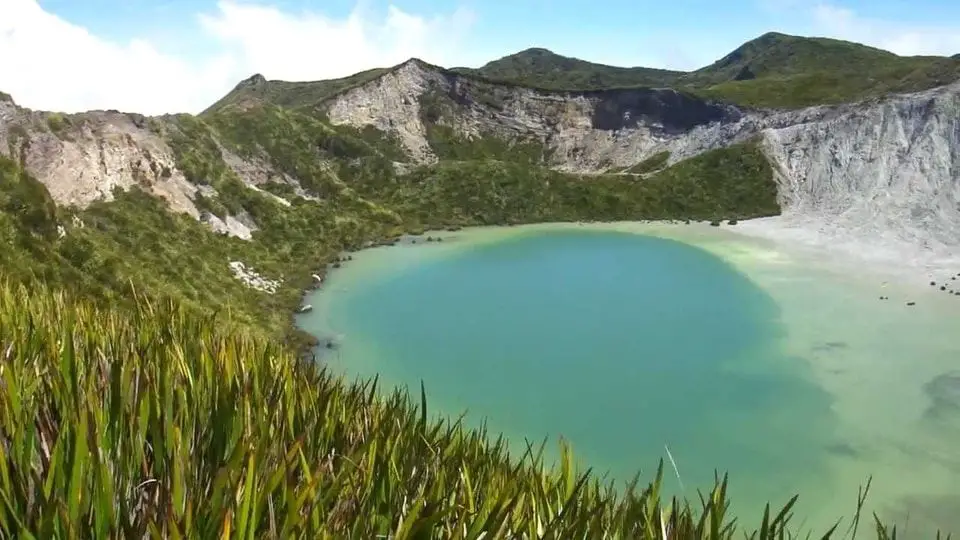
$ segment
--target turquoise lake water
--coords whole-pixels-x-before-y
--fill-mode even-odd
[[[711,487],[715,471],[730,473],[734,507],[758,518],[766,501],[781,504],[797,491],[809,499],[802,512],[818,527],[853,510],[860,473],[891,466],[863,449],[866,441],[882,429],[882,414],[868,422],[854,416],[825,382],[813,355],[850,355],[852,335],[821,336],[806,349],[797,347],[796,315],[762,280],[750,277],[728,257],[670,238],[617,231],[566,227],[508,234],[492,239],[378,249],[360,255],[309,300],[316,309],[299,320],[303,327],[321,337],[335,336],[340,347],[323,360],[350,378],[379,376],[386,387],[407,385],[417,393],[422,379],[432,411],[455,416],[466,411],[469,425],[485,420],[493,432],[504,432],[519,450],[525,437],[538,444],[545,438],[570,440],[579,459],[615,480],[626,481],[640,469],[648,480],[660,459],[665,459],[667,489],[674,494],[696,498],[696,490]],[[823,314],[807,313],[805,321],[821,320],[831,307],[825,304]],[[890,501],[903,501],[903,493],[890,489]],[[679,470],[679,481],[667,456],[667,447]],[[838,499],[837,486],[848,490]],[[851,426],[868,434],[855,435]]]

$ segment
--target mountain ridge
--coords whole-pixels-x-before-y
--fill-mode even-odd
[[[307,249],[311,218],[300,214],[305,205],[318,205],[317,214],[390,236],[412,227],[499,223],[561,218],[624,219],[693,217],[703,192],[667,189],[666,178],[720,175],[755,180],[757,151],[769,163],[768,185],[776,185],[777,211],[746,196],[740,203],[725,203],[712,213],[698,210],[700,219],[737,219],[782,213],[806,231],[819,222],[851,236],[882,227],[893,242],[928,243],[937,254],[960,242],[960,187],[954,126],[958,83],[910,93],[866,96],[854,102],[795,108],[767,109],[733,104],[682,88],[610,88],[591,90],[542,90],[458,73],[414,58],[391,68],[370,70],[341,79],[303,83],[277,82],[255,73],[236,85],[245,95],[229,94],[202,114],[147,117],[133,113],[94,111],[72,115],[34,111],[0,100],[0,152],[36,178],[59,207],[78,209],[145,204],[122,193],[141,189],[205,228],[258,247],[255,257],[266,257],[268,270],[281,272],[273,247],[260,252],[264,242]],[[499,208],[520,194],[509,190],[493,201],[479,185],[498,193],[500,181],[510,181],[510,189],[546,206],[581,189],[589,204],[545,210]],[[440,209],[452,205],[442,224],[421,211],[418,200],[432,200],[424,190],[437,190],[444,196],[431,203]],[[743,50],[722,62],[727,78],[746,59],[764,69],[759,55]],[[631,199],[647,184],[656,186],[660,208]],[[782,51],[790,36],[768,34],[764,51]],[[309,264],[287,253],[281,259],[303,279]],[[288,290],[280,304],[291,311],[297,294]],[[570,191],[534,190],[538,180]],[[710,167],[747,167],[741,172],[711,172]],[[452,191],[455,186],[474,195],[469,201]],[[315,251],[330,256],[330,243]],[[605,208],[598,202],[605,197],[613,197]],[[273,311],[271,328],[280,327]]]
[[[757,74],[745,78],[742,73],[745,65],[757,60],[757,56],[770,55],[769,49],[794,45],[815,46],[841,54],[853,53],[902,61],[918,61],[918,71],[927,66],[923,62],[949,62],[941,65],[947,72],[930,80],[894,89],[892,93],[907,93],[945,85],[960,78],[960,54],[949,56],[900,56],[888,51],[849,41],[828,38],[797,36],[775,32],[768,32],[739,46],[713,63],[691,71],[681,71],[637,66],[631,67],[615,66],[583,60],[558,54],[547,48],[533,47],[490,61],[478,68],[455,67],[447,68],[413,57],[392,66],[367,69],[344,77],[311,81],[291,81],[265,78],[261,73],[253,74],[238,82],[234,88],[199,114],[207,114],[246,96],[238,96],[243,90],[258,89],[261,94],[296,94],[301,90],[312,97],[308,104],[287,96],[279,99],[276,104],[288,107],[311,106],[333,98],[346,91],[413,64],[449,75],[453,74],[489,83],[559,93],[645,88],[670,88],[699,95],[703,98],[729,102],[742,107],[752,107],[752,103],[746,102],[740,103],[721,92],[697,87],[708,82],[716,83],[749,81],[755,79]],[[676,84],[642,84],[635,81],[625,85],[605,84],[582,85],[570,84],[558,86],[491,74],[485,68],[528,57],[532,55],[560,65],[550,67],[556,71],[570,71],[561,64],[572,62],[592,68],[609,69],[624,72],[660,73],[677,78]],[[828,103],[840,103],[872,98],[878,95],[867,92],[844,100],[832,100]],[[856,56],[843,56],[843,63],[855,63]],[[787,106],[793,108],[822,104],[812,102]],[[11,96],[0,91],[0,98],[12,100]],[[317,87],[316,91],[308,91],[312,87]],[[277,89],[264,90],[273,86]]]
[[[900,93],[927,89],[960,79],[960,63],[956,58],[927,56],[903,57],[891,52],[844,40],[796,36],[774,32],[768,32],[739,46],[712,64],[687,72],[640,67],[609,66],[557,54],[545,48],[533,47],[489,62],[479,68],[445,68],[414,58],[390,67],[372,69],[342,78],[310,83],[267,81],[278,86],[314,84],[323,89],[312,96],[314,105],[330,99],[358,84],[363,84],[414,63],[447,75],[455,74],[489,83],[559,93],[648,87],[669,87],[742,106],[795,108],[826,103],[837,103],[871,97],[888,92]],[[792,84],[815,88],[813,92],[792,96],[783,89]],[[238,97],[236,89],[203,112],[208,113]],[[829,86],[836,85],[838,74],[855,81],[847,87],[832,92]],[[758,99],[753,85],[763,92],[788,93],[775,99]],[[870,72],[881,77],[872,81]],[[757,82],[765,80],[769,83],[761,86]]]
[[[609,80],[604,81],[598,80],[588,81],[593,84],[570,83],[567,88],[558,88],[547,85],[530,85],[534,88],[548,90],[576,90],[644,86],[667,86],[684,73],[680,71],[642,67],[625,67],[591,62],[558,54],[546,48],[532,47],[504,57],[488,62],[479,68],[454,68],[450,70],[463,74],[483,77],[489,80],[505,82],[517,79],[514,71],[544,75],[543,66],[550,71],[568,73],[580,69],[605,71]]]

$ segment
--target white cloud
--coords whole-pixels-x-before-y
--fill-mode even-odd
[[[0,5],[0,89],[11,94],[20,103],[28,107],[69,111],[97,108],[113,108],[151,113],[176,110],[195,110],[205,96],[199,95],[221,86],[234,66],[229,58],[222,57],[197,65],[159,53],[150,43],[138,39],[126,44],[111,43],[92,35],[86,30],[44,11],[35,0],[4,0]]]
[[[285,13],[273,7],[228,0],[219,1],[215,13],[199,15],[200,26],[213,45],[214,54],[206,58],[179,57],[163,53],[144,39],[115,44],[41,9],[36,0],[1,0],[0,5],[0,88],[26,107],[70,112],[109,108],[153,114],[169,112],[198,112],[226,93],[238,81],[258,71],[270,79],[311,80],[343,76],[368,68],[393,65],[414,55],[435,63],[449,63],[458,52],[458,37],[466,33],[473,19],[466,10],[428,18],[406,13],[392,6],[380,17],[359,7],[344,19],[335,19],[316,13]]]
[[[851,9],[828,3],[819,3],[813,9],[812,14],[818,33],[824,37],[830,37],[862,43],[890,51],[902,55],[940,55],[949,56],[960,52],[960,22],[949,25],[920,25],[884,20],[861,16]]]
[[[284,13],[271,7],[220,1],[218,14],[201,16],[201,25],[252,73],[259,72],[270,78],[290,80],[307,80],[346,76],[360,70],[396,64],[415,56],[440,64],[452,61],[459,49],[458,38],[465,34],[472,20],[470,12],[459,10],[448,16],[435,16],[429,19],[404,12],[391,5],[382,20],[359,6],[346,19],[338,20],[315,13]]]

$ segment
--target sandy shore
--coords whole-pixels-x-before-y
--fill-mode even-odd
[[[738,233],[775,242],[780,247],[787,250],[824,251],[836,259],[834,263],[862,267],[866,265],[871,272],[887,274],[912,282],[940,281],[960,273],[960,236],[955,245],[949,245],[924,237],[923,232],[913,231],[900,232],[873,228],[860,230],[843,225],[831,224],[823,219],[812,216],[787,215],[744,221],[732,228]]]

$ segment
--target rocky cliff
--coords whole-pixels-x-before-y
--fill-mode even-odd
[[[56,202],[63,205],[85,206],[98,199],[111,200],[114,188],[127,189],[133,185],[142,185],[167,200],[172,209],[198,215],[189,195],[197,189],[188,183],[178,168],[170,147],[154,128],[159,128],[163,120],[146,118],[141,115],[120,113],[115,111],[98,111],[75,115],[32,111],[18,107],[12,99],[0,100],[0,154],[17,159],[47,187]]]
[[[770,115],[760,122],[763,145],[778,177],[780,198],[785,220],[801,225],[836,231],[846,231],[851,236],[874,242],[894,238],[945,254],[960,243],[960,83],[946,87],[864,103]]]
[[[218,217],[199,210],[195,204],[198,194],[210,193],[211,188],[188,181],[170,143],[171,137],[179,128],[173,117],[149,118],[138,114],[113,111],[95,111],[71,115],[20,108],[9,95],[0,100],[0,155],[14,159],[45,185],[51,196],[58,205],[83,208],[96,201],[111,201],[116,189],[125,190],[138,186],[166,201],[170,209],[204,221],[214,230],[249,240],[257,225],[244,215]],[[262,175],[263,165],[238,159],[225,151],[226,161],[235,165],[253,189]]]
[[[496,83],[449,72],[412,60],[377,78],[338,94],[318,105],[334,124],[369,125],[396,134],[413,159],[428,162],[436,159],[428,140],[428,127],[433,123],[451,128],[456,135],[466,139],[493,137],[515,140],[534,140],[546,146],[551,157],[547,164],[560,170],[587,173],[632,165],[659,151],[669,150],[675,162],[706,150],[740,141],[749,133],[741,134],[741,122],[750,115],[734,106],[708,102],[673,89],[618,89],[577,92],[554,92]]]
[[[784,111],[751,110],[709,102],[672,90],[647,89],[554,93],[525,88],[511,88],[436,72],[415,61],[381,77],[336,96],[323,105],[333,122],[358,126],[369,125],[395,132],[416,159],[432,159],[421,112],[424,95],[443,96],[449,105],[439,119],[465,138],[485,136],[532,137],[548,146],[551,167],[580,173],[629,167],[658,152],[669,152],[670,164],[712,149],[759,136],[777,176],[785,219],[796,221],[818,221],[817,227],[848,230],[852,233],[888,237],[938,248],[960,244],[960,83],[921,92],[880,98],[858,103]]]
[[[750,109],[710,101],[673,89],[619,89],[572,92],[554,92],[499,83],[448,71],[414,59],[302,109],[332,124],[363,128],[371,126],[398,140],[410,164],[431,163],[445,157],[437,153],[437,132],[456,142],[494,138],[507,144],[534,143],[543,147],[544,166],[581,174],[622,171],[656,154],[667,152],[669,165],[710,150],[758,137],[776,173],[785,220],[798,215],[827,227],[891,236],[907,241],[947,246],[960,245],[960,84],[857,103],[784,111]],[[17,158],[47,186],[57,203],[79,205],[110,196],[111,189],[140,185],[167,200],[172,208],[200,217],[195,201],[202,188],[187,180],[169,142],[179,125],[172,117],[156,118],[102,111],[70,116],[24,110],[8,99],[0,102],[0,152]],[[281,173],[265,161],[236,155],[218,143],[228,165],[251,187]],[[214,220],[211,225],[245,238],[257,225],[239,215]],[[242,83],[247,89],[270,83],[259,77]]]

